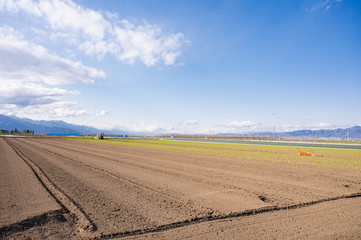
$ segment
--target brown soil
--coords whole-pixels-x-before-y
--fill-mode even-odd
[[[125,237],[125,239],[195,239],[203,240],[208,239],[286,239],[322,239],[326,240],[335,239],[360,239],[361,233],[361,198],[353,198],[351,199],[342,199],[313,205],[308,207],[291,210],[270,212],[266,213],[242,217],[211,221],[173,229],[166,231],[144,234],[145,235]]]
[[[8,238],[44,237],[91,238],[146,237],[157,238],[264,238],[268,235],[272,238],[312,238],[332,236],[351,237],[360,236],[361,172],[293,165],[285,163],[264,162],[197,155],[114,145],[107,145],[54,138],[17,138],[4,140],[0,138],[0,147],[5,154],[0,158],[1,169],[12,168],[5,164],[15,159],[27,168],[19,172],[29,171],[34,179],[30,182],[42,183],[63,208],[58,218],[51,217],[27,230],[8,226],[25,218],[17,219],[5,223],[0,233]],[[334,213],[343,221],[331,223],[332,229],[322,235],[311,235],[318,229],[311,226],[328,226],[326,219],[334,219]],[[15,192],[13,197],[6,195],[0,195],[1,202],[12,202],[34,192],[23,189]],[[11,176],[1,176],[2,183],[10,180]],[[1,210],[0,219],[9,218]],[[49,194],[38,198],[42,200],[49,198]],[[263,229],[261,233],[254,234],[255,229]],[[44,208],[39,214],[53,210]],[[37,180],[31,170],[37,173]],[[0,191],[5,191],[2,184]],[[26,208],[33,208],[25,203]],[[65,221],[54,221],[59,218]]]
[[[33,172],[23,160],[14,152],[10,146],[6,144],[4,139],[0,138],[0,197],[0,228],[37,216],[50,211],[60,210],[60,206],[55,201],[39,182]]]

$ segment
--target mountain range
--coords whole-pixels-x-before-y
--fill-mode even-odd
[[[316,139],[314,138],[323,139],[336,139],[341,140],[345,139],[352,140],[360,140],[361,138],[361,126],[353,126],[355,127],[345,128],[332,129],[310,130],[302,130],[283,132],[261,132],[249,134],[245,135],[252,136],[268,137],[285,138],[305,138]]]
[[[63,121],[56,121],[34,120],[12,116],[8,116],[0,114],[0,129],[2,129],[10,131],[16,128],[20,133],[24,130],[32,130],[36,134],[41,134],[50,133],[54,134],[87,133],[100,133],[102,132],[106,134],[119,133],[121,130],[105,130],[87,126],[70,124]],[[348,128],[342,128],[327,130],[326,129],[320,130],[301,130],[286,132],[261,132],[249,134],[244,134],[250,136],[260,136],[275,137],[306,138],[314,138],[337,139],[354,139],[358,140],[361,139],[361,125]],[[141,133],[130,132],[126,134],[139,135],[143,135]],[[223,135],[240,135],[238,134],[231,134],[220,134]],[[153,135],[148,133],[147,133],[147,135]]]
[[[99,132],[109,133],[109,131],[105,131],[95,128],[87,126],[75,125],[67,123],[63,121],[57,121],[33,120],[25,118],[20,118],[13,116],[0,115],[0,129],[2,129],[10,131],[16,128],[17,130],[21,132],[24,130],[32,130],[36,134],[40,134],[51,133],[58,134],[81,133],[101,133]]]

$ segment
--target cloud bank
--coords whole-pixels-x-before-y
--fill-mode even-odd
[[[70,88],[75,84],[91,84],[106,77],[105,71],[91,67],[76,59],[81,53],[83,57],[93,56],[100,61],[105,55],[111,55],[121,62],[127,64],[141,63],[148,67],[159,65],[175,65],[181,53],[181,48],[185,41],[182,33],[165,33],[161,26],[150,24],[144,21],[138,24],[126,19],[120,19],[113,13],[98,11],[84,7],[70,0],[0,0],[0,13],[9,20],[0,26],[0,113],[11,114],[22,116],[28,115],[37,118],[41,114],[52,117],[75,116],[92,113],[98,116],[103,116],[108,113],[104,111],[98,113],[78,107],[76,102],[64,100],[66,97],[80,92]],[[11,21],[22,18],[26,19],[26,23],[19,25]]]
[[[42,82],[46,84],[53,85],[69,84],[78,82],[85,83],[90,83],[94,81],[94,79],[105,77],[105,73],[98,69],[85,66],[80,62],[73,61],[59,56],[49,51],[43,46],[34,44],[29,41],[25,40],[21,34],[10,27],[0,27],[0,77],[3,82],[21,83],[26,82]]]
[[[61,97],[80,93],[75,90],[69,90],[53,86],[80,83],[91,83],[98,79],[105,77],[105,73],[95,68],[88,67],[79,62],[60,57],[56,54],[51,52],[44,47],[25,40],[23,35],[9,26],[0,27],[0,78],[1,82],[0,95],[0,104],[1,108],[0,113],[11,114],[24,115],[24,113],[47,113],[57,117],[64,116],[72,116],[84,113],[85,111],[74,110],[75,103],[64,102]]]
[[[37,18],[44,22],[51,31],[50,37],[55,40],[61,38],[66,42],[75,46],[86,54],[96,56],[101,59],[105,54],[110,54],[116,57],[119,61],[130,64],[133,64],[138,61],[149,67],[160,64],[165,65],[174,65],[181,52],[181,47],[185,42],[183,33],[172,33],[168,34],[164,33],[162,27],[144,22],[141,24],[135,24],[126,19],[119,19],[111,13],[104,13],[83,7],[69,0],[62,1],[60,0],[44,1],[18,0],[13,1],[7,0],[0,0],[0,10],[13,14],[26,14]]]

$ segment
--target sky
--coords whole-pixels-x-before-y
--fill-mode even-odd
[[[0,0],[0,114],[10,115],[37,120],[63,120],[70,123],[91,126],[103,129],[120,129],[125,132],[213,134],[218,133],[243,133],[263,131],[289,131],[303,129],[328,129],[361,125],[361,1],[351,0],[310,0],[300,1],[278,0],[193,1],[189,0],[160,1],[156,0],[96,0],[35,0]]]

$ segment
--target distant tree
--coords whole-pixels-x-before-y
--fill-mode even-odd
[[[3,134],[9,134],[9,131],[5,129],[0,129],[0,133]]]
[[[26,128],[23,132],[23,134],[33,134],[33,131],[31,131],[27,129]]]

